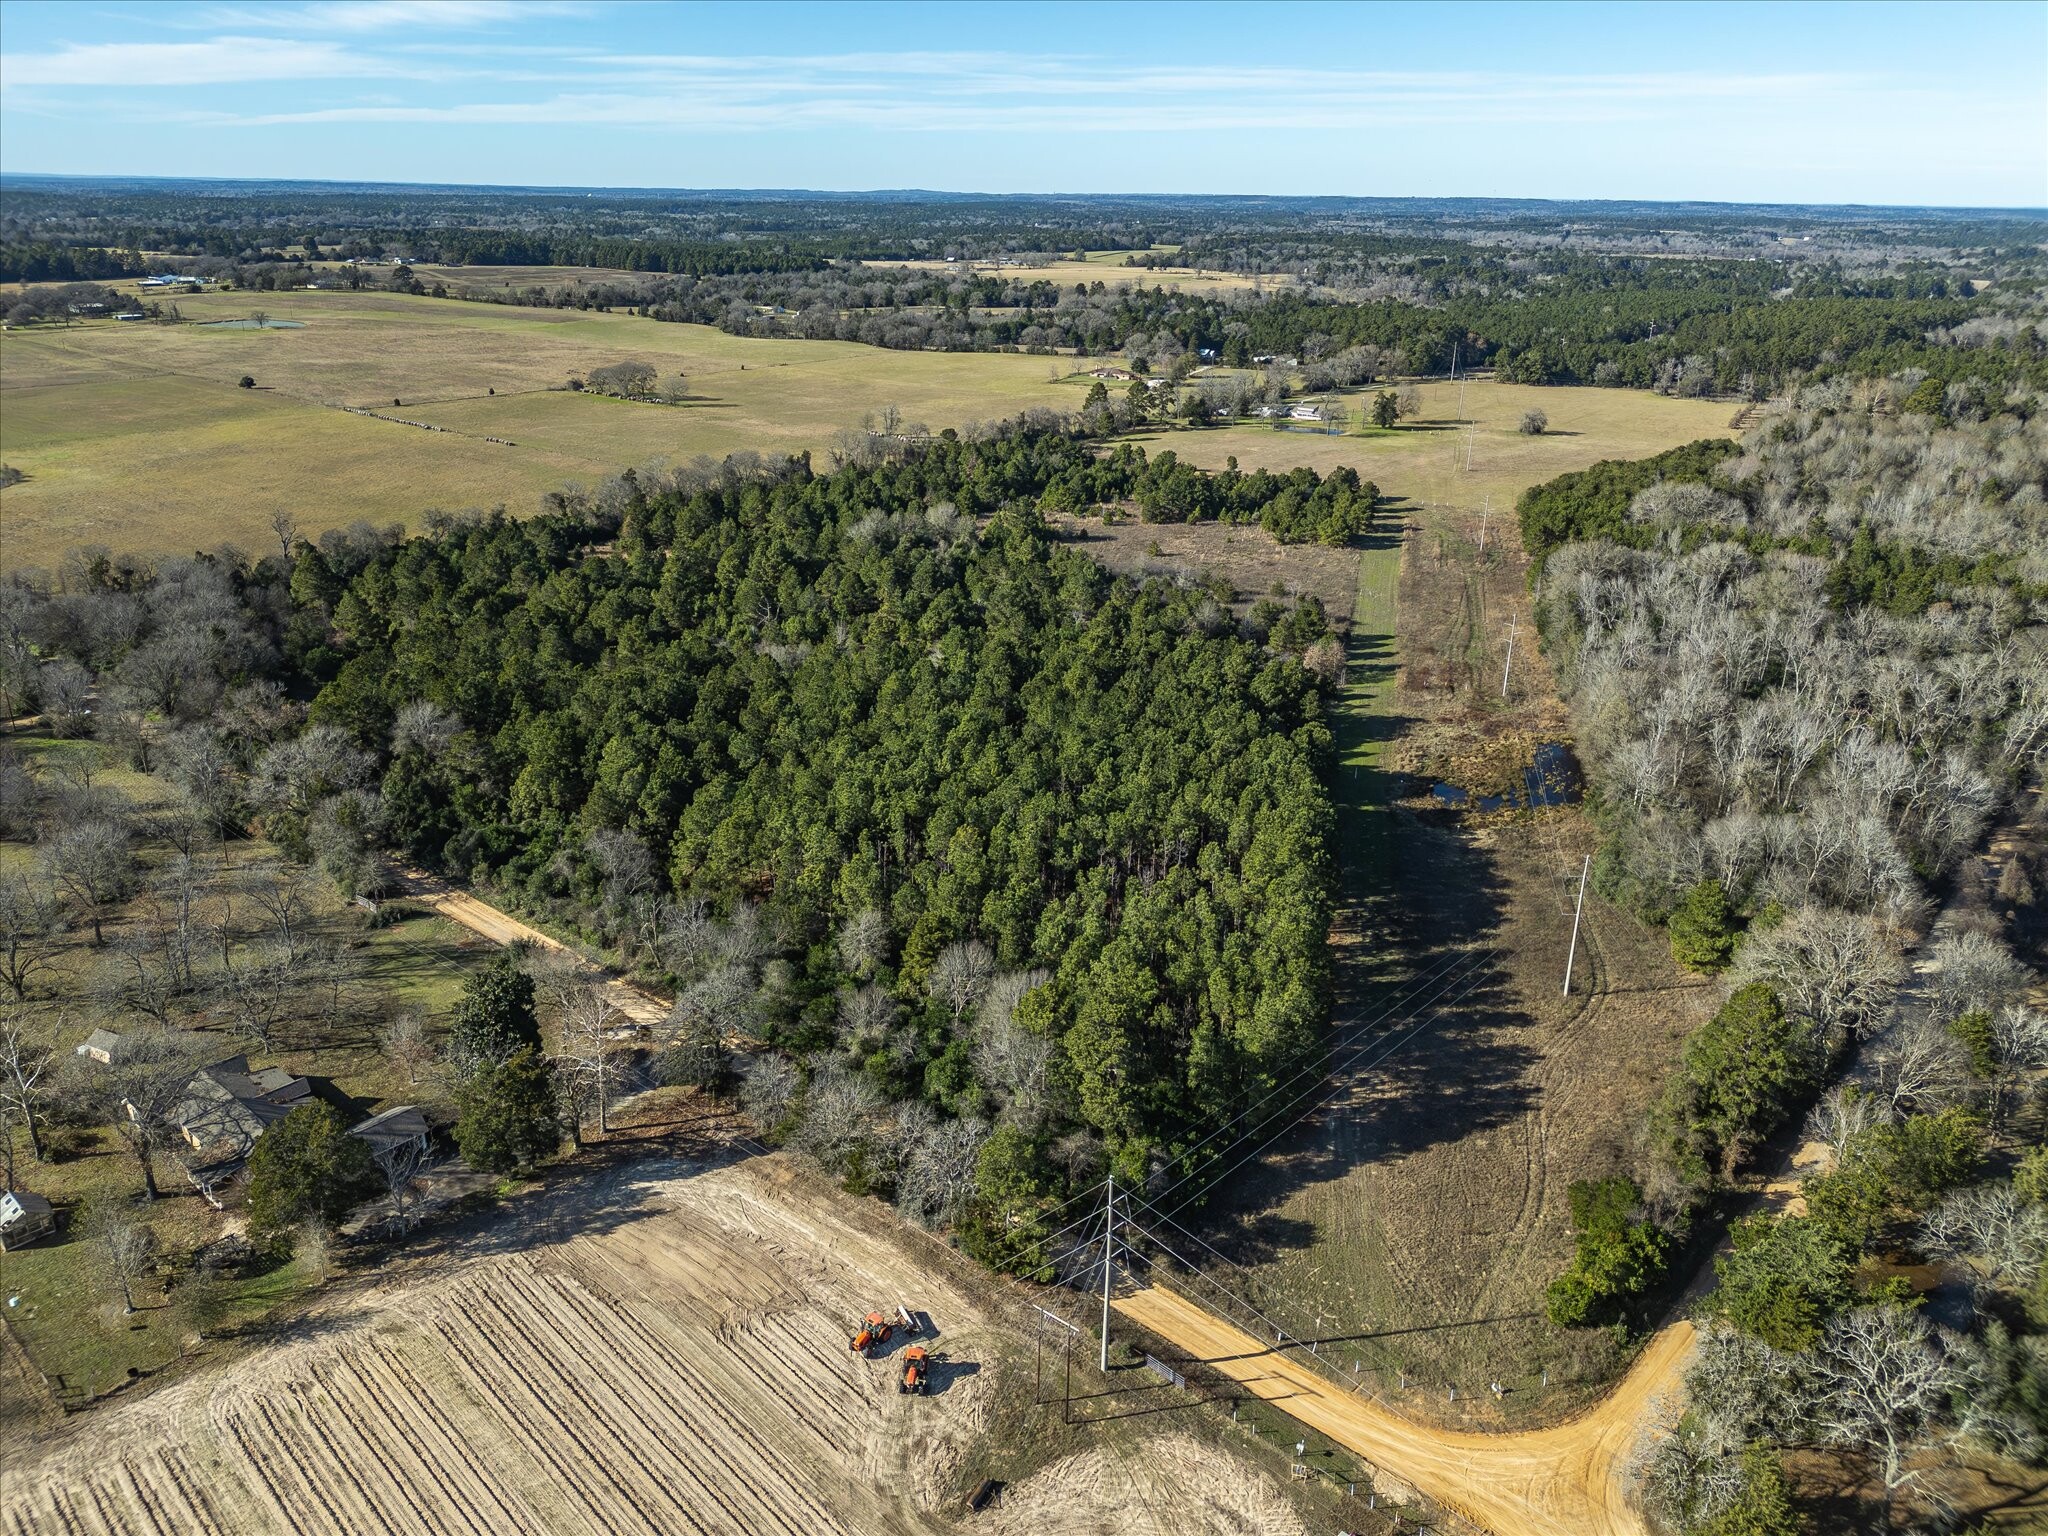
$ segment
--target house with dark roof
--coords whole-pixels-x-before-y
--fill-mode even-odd
[[[311,1082],[276,1066],[251,1071],[246,1057],[237,1055],[199,1071],[188,1086],[186,1097],[173,1116],[192,1148],[203,1153],[228,1151],[244,1156],[267,1129],[311,1097]]]

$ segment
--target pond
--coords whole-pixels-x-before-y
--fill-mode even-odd
[[[1523,786],[1517,791],[1474,796],[1468,789],[1440,781],[1431,786],[1429,794],[1442,804],[1484,811],[1555,806],[1577,802],[1583,791],[1583,781],[1578,762],[1568,746],[1547,742],[1534,748],[1529,765],[1523,771]]]
[[[205,328],[254,329],[291,329],[304,328],[304,322],[288,320],[271,320],[259,321],[252,319],[235,319],[200,323]]]

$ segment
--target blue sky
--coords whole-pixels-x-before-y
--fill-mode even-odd
[[[290,4],[0,0],[0,171],[616,186],[1630,198],[2048,206],[2048,5],[1308,5],[638,4],[588,0],[307,0]]]

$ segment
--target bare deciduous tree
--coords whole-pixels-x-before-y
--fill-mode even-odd
[[[949,1009],[956,1029],[980,999],[995,976],[994,956],[978,939],[948,944],[935,958],[928,981],[929,994]]]
[[[31,980],[54,964],[59,940],[59,909],[55,894],[45,879],[24,873],[0,879],[0,980],[4,980],[17,1002],[26,1001]]]
[[[584,851],[601,876],[600,899],[613,933],[624,943],[633,943],[647,928],[655,926],[646,921],[653,911],[651,900],[657,888],[654,861],[643,841],[624,830],[601,827],[585,838]]]
[[[846,1169],[857,1155],[870,1151],[884,1134],[889,1106],[884,1094],[870,1078],[850,1070],[837,1059],[822,1056],[812,1059],[810,1080],[804,1091],[799,1119],[791,1134],[792,1144],[836,1172]]]
[[[1995,1011],[2024,992],[2032,979],[2026,967],[1995,937],[1974,929],[1938,940],[1930,955],[1932,977],[1932,1010],[1937,1021],[1945,1023],[1973,1010]]]
[[[863,978],[869,976],[889,959],[890,928],[886,917],[878,910],[866,909],[846,919],[837,934],[837,946],[841,962],[850,974]]]
[[[391,739],[393,754],[416,752],[437,759],[444,757],[451,751],[463,727],[459,717],[432,701],[416,700],[400,707],[395,716]]]
[[[1886,1493],[1899,1490],[1918,1475],[1905,1464],[1913,1449],[1926,1438],[1946,1399],[1953,1376],[1922,1318],[1895,1305],[1854,1309],[1835,1318],[1828,1325],[1807,1369],[1811,1412],[1822,1439],[1871,1454]]]
[[[1828,1089],[1815,1106],[1806,1123],[1805,1139],[1820,1143],[1838,1161],[1850,1139],[1884,1119],[1881,1110],[1883,1101],[1870,1091],[1851,1084],[1837,1084]]]
[[[799,1085],[798,1069],[784,1057],[774,1053],[763,1053],[746,1058],[739,1094],[741,1108],[751,1122],[765,1133],[774,1134],[787,1118]]]
[[[974,1191],[977,1160],[991,1130],[986,1122],[975,1118],[940,1119],[926,1106],[917,1103],[904,1109],[899,1128],[900,1163],[897,1180],[897,1209],[909,1219],[929,1228],[952,1220]]]
[[[114,1064],[98,1068],[92,1076],[92,1093],[101,1113],[136,1157],[148,1199],[159,1198],[154,1157],[180,1135],[176,1114],[186,1098],[192,1076],[218,1054],[205,1038],[191,1033],[159,1029],[134,1032],[125,1040],[123,1054]]]
[[[135,1284],[145,1274],[155,1251],[155,1231],[118,1200],[106,1199],[92,1209],[86,1223],[105,1276],[121,1297],[124,1316],[135,1313]]]
[[[1994,1128],[2002,1123],[2008,1098],[2032,1072],[2048,1064],[2048,1015],[2017,1002],[2007,1004],[1992,1016],[1990,1035],[1992,1066],[1990,1117]]]
[[[579,1122],[594,1107],[600,1134],[610,1134],[609,1111],[623,1070],[620,1041],[613,1036],[628,1021],[605,987],[590,979],[568,998],[561,1012],[561,1042],[557,1059]]]
[[[998,975],[989,987],[978,1008],[970,1059],[979,1078],[1004,1099],[1004,1117],[1035,1125],[1047,1110],[1054,1050],[1052,1041],[1016,1022],[1017,1006],[1024,996],[1050,979],[1044,969]]]
[[[295,962],[307,928],[312,920],[315,885],[309,872],[300,866],[273,861],[254,871],[247,888],[249,899],[267,920],[286,964]]]
[[[1871,1042],[1871,1056],[1883,1093],[1887,1113],[1893,1117],[1911,1112],[1928,1112],[1957,1101],[1969,1083],[1969,1061],[1960,1043],[1946,1030],[1924,1017],[1894,1021]]]
[[[425,1012],[416,1008],[406,1008],[393,1014],[382,1031],[382,1044],[387,1058],[404,1071],[409,1085],[416,1085],[436,1054],[429,1031]]]
[[[1789,1011],[1809,1019],[1827,1033],[1865,1034],[1883,1015],[1902,973],[1901,963],[1881,926],[1861,914],[1821,907],[1803,907],[1775,927],[1749,937],[1738,953],[1735,974],[1739,981],[1762,980],[1772,983]]]
[[[44,849],[45,869],[83,920],[91,924],[95,947],[104,944],[103,926],[114,906],[134,888],[135,861],[127,829],[112,819],[95,817],[60,828]]]
[[[51,1035],[35,1028],[23,1017],[11,1015],[0,1020],[0,1113],[26,1130],[33,1155],[40,1162],[48,1159],[42,1135],[43,1112],[51,1097],[57,1057]]]
[[[390,1201],[389,1224],[399,1233],[410,1232],[424,1213],[418,1182],[436,1166],[437,1160],[430,1141],[406,1140],[381,1143],[372,1148],[372,1158]]]
[[[2029,1287],[2048,1259],[2048,1208],[2020,1196],[2009,1183],[1992,1183],[1950,1192],[1923,1220],[1920,1231],[1932,1251],[1959,1258],[1992,1287],[2019,1290]]]

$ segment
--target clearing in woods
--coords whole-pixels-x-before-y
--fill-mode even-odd
[[[1218,470],[1233,456],[1245,471],[1263,468],[1279,473],[1304,465],[1322,472],[1346,464],[1404,505],[1468,507],[1477,514],[1489,497],[1496,517],[1512,518],[1514,498],[1527,487],[1604,459],[1638,459],[1687,441],[1730,435],[1729,424],[1738,407],[1726,402],[1672,399],[1646,391],[1590,387],[1524,386],[1474,378],[1463,385],[1463,418],[1459,416],[1460,385],[1443,382],[1422,383],[1420,417],[1390,430],[1367,428],[1334,435],[1311,424],[1247,425],[1148,432],[1133,438],[1151,453],[1168,447],[1185,462]],[[1532,408],[1545,411],[1551,429],[1539,437],[1520,433],[1521,415]],[[1343,392],[1355,419],[1366,411],[1379,385]]]
[[[279,1344],[135,1401],[112,1404],[9,1461],[0,1521],[8,1536],[161,1536],[291,1530],[311,1536],[688,1532],[703,1536],[868,1536],[953,1531],[964,1485],[1009,1449],[979,1444],[1030,1386],[1031,1349],[970,1266],[775,1156],[645,1159],[554,1189],[529,1221],[500,1220],[457,1262],[426,1263],[429,1275],[342,1289]],[[1304,1532],[1282,1488],[1183,1429],[1144,1435],[1111,1427],[1016,1484],[974,1529],[1023,1536],[1117,1528],[1152,1536],[1185,1530]],[[929,1317],[930,1397],[899,1395],[902,1337],[872,1361],[847,1350],[847,1328],[864,1310],[902,1299]]]
[[[1474,463],[1487,465],[1489,422],[1518,467],[1467,476],[1456,433],[1344,440],[1270,434],[1290,459],[1317,443],[1353,457],[1395,499],[1360,557],[1346,688],[1333,715],[1343,893],[1332,937],[1340,958],[1337,1023],[1364,1022],[1341,1042],[1383,1041],[1421,1023],[1399,1051],[1378,1062],[1379,1045],[1340,1058],[1330,1104],[1227,1179],[1228,1194],[1204,1216],[1204,1234],[1253,1272],[1237,1278],[1301,1333],[1353,1341],[1373,1390],[1408,1419],[1482,1427],[1553,1424],[1597,1400],[1626,1361],[1607,1332],[1556,1330],[1543,1314],[1544,1288],[1569,1259],[1568,1183],[1632,1167],[1632,1135],[1687,1031],[1712,1006],[1712,988],[1674,966],[1663,934],[1589,897],[1570,996],[1561,990],[1578,875],[1598,833],[1579,807],[1473,815],[1404,796],[1426,770],[1540,740],[1566,740],[1567,719],[1528,622],[1527,565],[1513,521],[1513,495],[1544,474],[1606,454],[1642,455],[1726,426],[1732,407],[1592,390],[1529,390],[1475,381],[1467,386],[1467,414],[1482,423]],[[1512,433],[1529,396],[1546,399],[1553,422],[1568,426],[1581,399],[1610,413],[1604,433],[1555,443]],[[1500,693],[1510,615],[1520,611],[1509,696]],[[1243,436],[1236,430],[1162,438],[1173,447]],[[1425,409],[1455,409],[1453,387],[1425,389]],[[1362,458],[1384,443],[1389,458],[1375,466]]]

